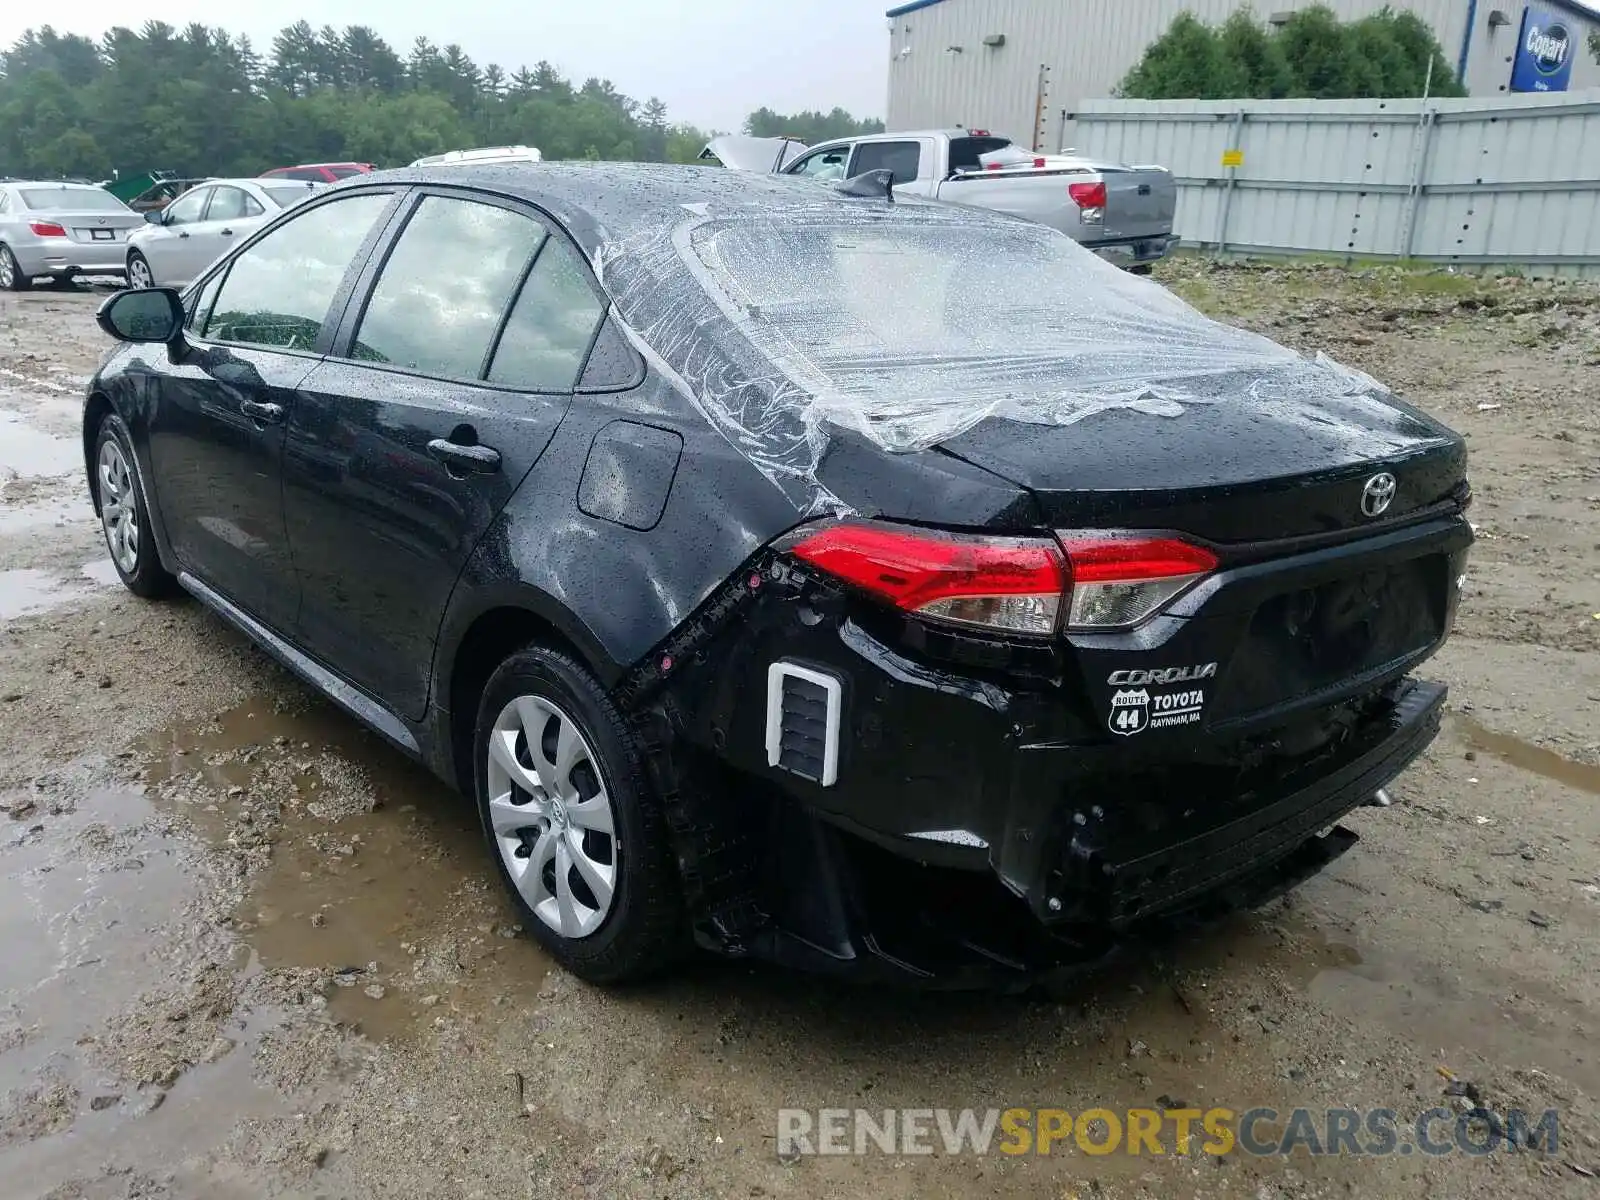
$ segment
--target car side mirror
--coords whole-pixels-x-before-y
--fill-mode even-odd
[[[152,224],[159,225],[164,224],[164,212],[160,210],[149,210],[144,213],[145,221]]]
[[[126,290],[115,293],[102,304],[96,314],[97,324],[110,336],[122,342],[172,344],[181,337],[185,319],[185,313],[179,292],[173,288],[159,287]]]

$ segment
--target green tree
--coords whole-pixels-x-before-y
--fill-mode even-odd
[[[810,144],[841,138],[881,133],[885,128],[882,121],[875,119],[858,119],[842,108],[835,107],[831,112],[805,111],[789,114],[780,114],[764,107],[750,114],[745,125],[745,132],[755,137],[791,137]]]
[[[0,55],[0,175],[97,178],[162,169],[189,175],[248,175],[293,162],[354,160],[393,166],[451,148],[519,141],[538,146],[549,159],[602,158],[694,162],[708,136],[692,125],[672,122],[666,104],[655,97],[642,105],[601,77],[576,85],[547,61],[507,72],[498,64],[479,68],[460,46],[416,38],[404,58],[369,26],[321,27],[298,20],[280,30],[264,56],[247,39],[198,23],[179,30],[161,22],[110,29],[97,41],[47,28],[27,31]],[[882,129],[881,122],[863,121],[837,110],[781,116],[766,109],[753,116],[809,140]]]
[[[1431,28],[1413,14],[1386,9],[1358,21],[1344,23],[1324,4],[1294,11],[1280,26],[1268,31],[1249,7],[1235,12],[1218,30],[1182,13],[1122,81],[1117,94],[1136,99],[1172,99],[1409,97],[1422,95],[1426,86],[1433,95],[1464,95]]]
[[[697,162],[702,151],[713,135],[690,124],[680,124],[669,127],[665,149],[665,161],[680,164],[692,164]]]
[[[1295,79],[1280,41],[1270,35],[1249,7],[1234,12],[1223,25],[1219,33],[1221,53],[1233,62],[1244,94],[1254,98],[1283,98],[1289,96],[1294,87]]]
[[[1199,99],[1231,98],[1245,94],[1246,82],[1240,67],[1227,56],[1219,32],[1186,12],[1179,15],[1164,34],[1148,47],[1142,59],[1127,75],[1118,89],[1118,95],[1142,99],[1194,98]]]

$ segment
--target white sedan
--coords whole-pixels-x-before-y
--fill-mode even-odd
[[[201,274],[208,265],[276,214],[313,194],[318,185],[299,181],[250,179],[219,179],[202,182],[170,203],[162,211],[146,213],[147,225],[129,235],[126,259],[127,276],[130,287],[181,285]]]

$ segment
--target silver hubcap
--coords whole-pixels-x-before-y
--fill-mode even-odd
[[[129,271],[130,281],[134,287],[141,288],[153,286],[153,278],[150,268],[142,257],[135,257],[130,264]]]
[[[567,939],[582,939],[597,931],[610,911],[614,898],[620,849],[608,793],[597,760],[574,720],[543,697],[523,696],[504,706],[490,738],[487,769],[490,825],[504,865],[525,903],[545,925]]]
[[[15,270],[14,261],[8,249],[0,248],[0,286],[9,288],[13,284],[15,276]]]
[[[103,527],[108,547],[114,561],[124,574],[133,574],[137,564],[140,531],[138,526],[134,484],[128,463],[116,440],[107,440],[100,451],[97,470]]]

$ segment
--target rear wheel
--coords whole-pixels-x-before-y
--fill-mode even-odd
[[[176,580],[163,567],[149,529],[148,512],[128,434],[122,419],[112,412],[101,422],[96,441],[94,480],[105,540],[114,566],[123,583],[134,593],[150,599],[170,592]]]
[[[645,977],[672,961],[684,943],[681,904],[661,808],[649,786],[633,736],[599,683],[572,657],[536,645],[510,657],[491,677],[480,704],[475,740],[477,802],[496,868],[532,936],[569,970],[594,983],[618,983]]]
[[[23,274],[14,255],[8,246],[0,243],[0,290],[23,291],[31,288],[31,278]]]
[[[150,265],[143,255],[136,250],[129,252],[127,266],[128,283],[131,288],[147,288],[154,287],[155,283]]]

